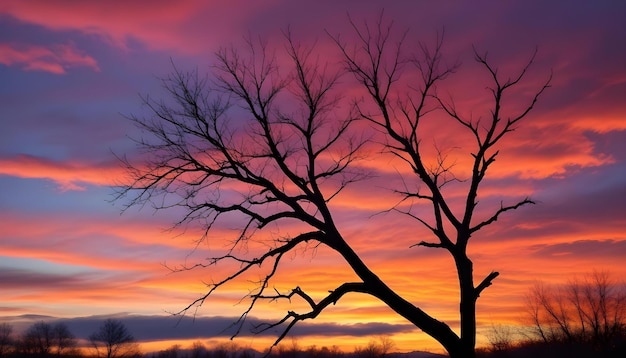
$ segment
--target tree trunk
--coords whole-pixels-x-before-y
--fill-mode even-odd
[[[460,357],[475,358],[476,330],[476,299],[475,290],[473,282],[473,262],[463,253],[454,256],[459,280],[460,292],[460,323],[461,327],[460,348],[457,356]],[[450,358],[458,357],[450,351]]]
[[[360,258],[344,240],[338,233],[334,236],[338,239],[333,242],[333,247],[343,256],[355,272],[363,281],[372,292],[371,293],[382,301],[398,314],[406,319],[439,342],[449,353],[451,357],[474,357],[473,344],[471,348],[472,355],[463,354],[461,342],[458,337],[450,328],[446,323],[436,320],[425,312],[400,296],[389,287],[376,275],[370,270]]]

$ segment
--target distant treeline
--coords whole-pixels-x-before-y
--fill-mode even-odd
[[[182,349],[179,345],[175,345],[163,351],[147,355],[147,357],[154,358],[258,358],[262,357],[277,358],[382,358],[404,357],[409,358],[431,358],[444,357],[446,356],[424,352],[417,352],[408,354],[396,353],[391,352],[395,346],[393,340],[386,336],[379,336],[370,340],[366,346],[359,346],[350,352],[345,352],[339,349],[337,345],[319,347],[315,346],[301,347],[296,340],[292,340],[288,343],[284,343],[276,347],[270,351],[260,352],[248,348],[240,347],[235,343],[230,342],[218,345],[209,350],[200,342],[194,343],[192,347],[188,349]]]
[[[135,339],[122,322],[114,319],[106,319],[98,329],[88,337],[89,347],[79,347],[78,340],[65,324],[60,322],[52,324],[42,321],[34,324],[18,337],[13,334],[13,327],[7,323],[0,323],[0,357],[105,357],[109,358],[122,357],[142,357],[139,347]]]

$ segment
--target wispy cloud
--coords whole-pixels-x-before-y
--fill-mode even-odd
[[[18,155],[16,156],[0,158],[0,175],[5,175],[23,178],[27,178],[46,179],[51,180],[58,184],[59,188],[64,191],[71,190],[76,190],[81,191],[86,189],[85,184],[104,186],[115,185],[114,178],[124,177],[125,173],[120,165],[112,164],[104,164],[97,166],[91,165],[88,163],[71,161],[63,162],[35,156],[27,155]]]
[[[201,53],[215,48],[225,35],[233,33],[233,29],[243,25],[250,15],[268,5],[261,2],[231,1],[227,3],[191,0],[173,3],[165,1],[154,1],[112,2],[82,2],[64,1],[52,3],[47,1],[34,1],[30,2],[10,1],[0,6],[0,13],[4,13],[24,22],[44,27],[54,31],[77,31],[90,35],[96,35],[118,48],[128,49],[138,42],[143,46],[159,50],[173,50],[184,53]],[[199,23],[210,24],[221,31],[204,32],[202,36],[193,36],[203,26]]]
[[[610,240],[581,240],[552,244],[540,244],[534,245],[529,248],[533,253],[533,255],[544,257],[568,256],[572,257],[579,256],[583,252],[587,257],[592,256],[598,259],[611,259],[620,258],[626,250],[626,241],[619,241],[608,239]]]
[[[9,66],[17,66],[25,71],[41,71],[59,75],[65,74],[69,69],[77,67],[86,67],[96,71],[100,71],[97,61],[92,57],[76,48],[73,43],[52,45],[48,47],[39,45],[12,44],[0,43],[0,63]]]

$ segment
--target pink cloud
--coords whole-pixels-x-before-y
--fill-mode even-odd
[[[0,44],[0,63],[9,66],[19,66],[26,71],[39,71],[48,72],[54,74],[65,74],[67,69],[75,67],[88,67],[95,71],[100,71],[97,61],[92,57],[84,53],[78,49],[72,43],[64,44],[58,44],[47,47],[35,45],[18,45],[16,44]]]
[[[104,2],[47,1],[11,2],[0,4],[0,11],[22,21],[57,31],[77,31],[100,36],[118,47],[127,48],[130,40],[138,40],[149,48],[161,50],[177,49],[185,53],[197,53],[218,44],[224,43],[226,36],[234,34],[232,30],[245,23],[249,16],[258,12],[259,8],[270,5],[265,2],[232,1],[226,2],[207,2],[194,0],[177,2],[161,1]]]

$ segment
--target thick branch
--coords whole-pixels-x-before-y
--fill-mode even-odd
[[[477,300],[483,290],[488,287],[491,286],[492,282],[499,274],[499,272],[494,271],[489,274],[489,275],[485,277],[481,283],[475,288],[474,299]]]

